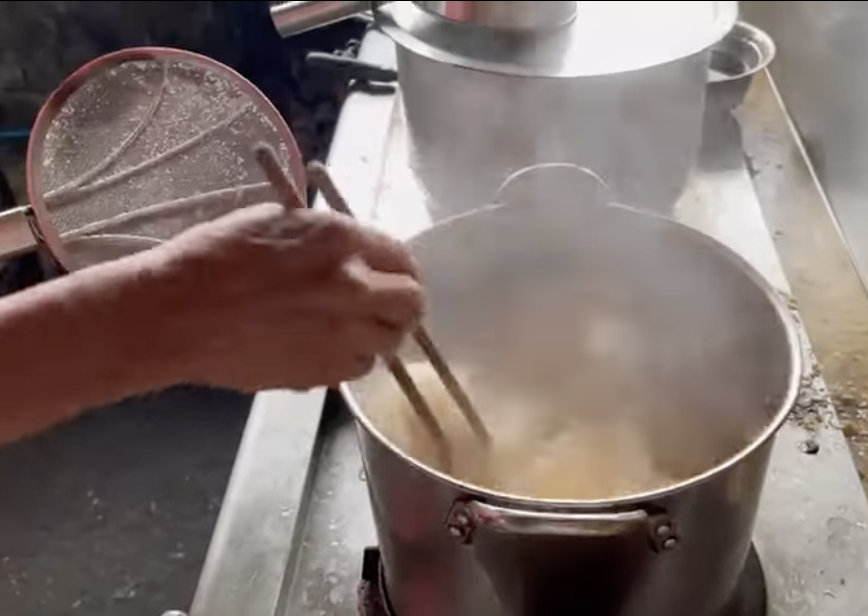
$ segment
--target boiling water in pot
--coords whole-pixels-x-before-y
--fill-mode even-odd
[[[557,407],[560,396],[547,395],[542,392],[511,391],[509,386],[459,365],[452,367],[475,401],[492,436],[490,446],[480,444],[430,364],[419,362],[408,365],[408,369],[432,408],[450,443],[452,460],[448,469],[441,466],[435,442],[394,382],[384,378],[374,387],[369,400],[370,418],[387,439],[413,458],[463,481],[491,490],[530,498],[561,500],[598,500],[615,498],[665,487],[690,475],[690,468],[683,466],[680,470],[664,464],[655,454],[653,442],[640,415],[650,416],[652,409],[639,409],[639,413],[608,413],[601,409],[580,415]],[[601,398],[590,404],[606,404]]]
[[[443,467],[434,441],[388,373],[377,374],[365,388],[364,412],[384,437],[409,456],[462,481],[496,492],[534,499],[586,501],[614,499],[664,488],[706,471],[743,446],[752,435],[737,429],[725,448],[720,447],[724,426],[710,432],[697,423],[704,421],[702,412],[686,412],[696,404],[709,409],[712,402],[684,395],[692,389],[667,363],[658,338],[650,333],[666,336],[642,315],[642,307],[617,288],[584,280],[556,286],[536,275],[536,283],[547,287],[544,294],[525,284],[499,298],[497,318],[467,318],[469,328],[458,335],[471,350],[449,360],[457,377],[463,383],[493,438],[487,447],[479,442],[430,365],[423,361],[409,362],[409,370],[438,419],[451,445],[450,468]]]

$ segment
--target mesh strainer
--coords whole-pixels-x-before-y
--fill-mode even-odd
[[[27,184],[31,205],[0,215],[0,256],[26,251],[43,242],[65,269],[73,270],[150,248],[195,225],[247,205],[277,197],[251,153],[254,143],[265,142],[273,146],[284,169],[289,170],[298,186],[304,187],[305,182],[300,153],[287,125],[265,96],[241,75],[212,59],[185,51],[165,48],[131,48],[103,56],[74,72],[48,99],[36,119],[27,153]]]

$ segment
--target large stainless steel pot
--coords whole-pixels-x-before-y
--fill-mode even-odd
[[[565,26],[522,35],[489,26],[469,25],[440,17],[416,3],[395,1],[376,12],[378,26],[397,43],[400,86],[412,145],[411,162],[442,214],[460,213],[486,201],[509,174],[529,165],[552,162],[576,164],[594,169],[609,181],[617,199],[667,213],[681,194],[698,153],[711,48],[732,28],[737,15],[736,2],[543,2],[539,5],[579,5],[574,19]]]
[[[717,616],[730,596],[749,551],[754,520],[774,437],[797,396],[801,360],[798,339],[788,308],[762,278],[738,256],[709,237],[666,218],[615,205],[597,177],[568,165],[549,165],[517,173],[501,190],[498,204],[436,225],[410,241],[430,291],[429,330],[451,362],[469,364],[504,355],[527,361],[528,371],[540,357],[510,348],[520,328],[504,336],[503,319],[509,296],[542,299],[524,323],[551,356],[569,357],[589,339],[552,319],[547,307],[563,301],[592,333],[605,325],[626,328],[629,354],[617,373],[617,387],[634,388],[642,400],[663,397],[672,404],[652,417],[622,407],[605,408],[605,413],[634,414],[661,460],[691,471],[685,478],[663,489],[606,501],[542,501],[496,492],[459,481],[407,455],[387,439],[370,400],[387,375],[380,369],[344,389],[356,419],[389,597],[397,616]],[[499,409],[479,408],[493,426]],[[621,303],[599,304],[612,291]],[[579,291],[571,298],[563,294],[579,282]],[[576,399],[575,413],[590,412]],[[575,472],[606,472],[583,467]],[[409,347],[404,358],[415,359]]]
[[[282,32],[289,33],[342,16],[363,6],[373,8],[377,25],[397,43],[399,78],[412,146],[410,160],[431,197],[435,218],[463,212],[485,202],[510,174],[529,165],[552,162],[586,166],[606,177],[617,199],[668,214],[681,193],[698,153],[711,48],[732,28],[737,16],[737,1],[653,1],[528,2],[512,1],[324,2],[288,2],[274,18]]]

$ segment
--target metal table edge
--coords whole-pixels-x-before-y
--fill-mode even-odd
[[[303,529],[309,478],[314,469],[316,442],[327,393],[324,388],[303,392],[276,390],[259,392],[254,399],[205,561],[189,612],[190,616],[272,616],[280,611],[285,584],[291,577],[297,537]],[[348,95],[340,114],[327,161],[338,186],[346,173],[353,175],[353,166],[380,168],[370,157],[385,155],[389,123],[396,98],[394,94],[357,92]],[[371,31],[364,38],[359,54],[359,59],[388,66],[396,66],[392,42],[378,31]],[[381,142],[367,145],[365,160],[358,160],[358,115],[363,115],[370,130]],[[369,205],[355,201],[353,209],[365,211]],[[285,475],[267,472],[275,467],[287,468]],[[318,198],[313,207],[327,207]],[[299,468],[308,469],[303,475],[291,470]],[[274,441],[284,439],[283,447]],[[371,199],[376,196],[372,184]]]

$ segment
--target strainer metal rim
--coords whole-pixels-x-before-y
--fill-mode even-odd
[[[89,79],[91,75],[128,61],[170,59],[202,65],[206,68],[223,74],[234,83],[273,124],[280,140],[287,146],[289,170],[301,193],[306,194],[306,176],[301,152],[288,124],[270,100],[252,82],[235,70],[212,58],[191,51],[169,47],[155,46],[142,46],[123,49],[100,56],[81,66],[67,77],[62,82],[48,97],[38,113],[32,128],[26,154],[26,187],[35,221],[37,239],[45,243],[56,260],[68,271],[72,268],[73,261],[51,218],[40,189],[45,138],[54,120],[68,98]]]

